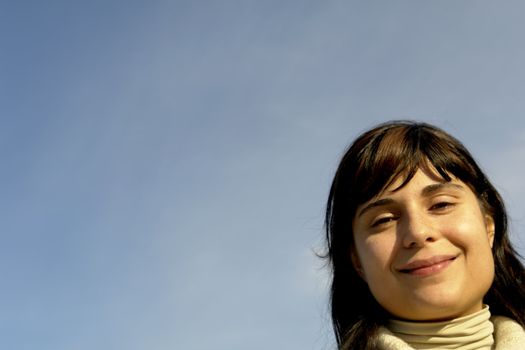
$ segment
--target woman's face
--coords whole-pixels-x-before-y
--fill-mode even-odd
[[[353,222],[355,250],[352,254],[354,264],[376,299],[394,317],[411,320],[444,320],[462,316],[481,310],[483,297],[489,289],[494,277],[494,263],[491,251],[494,235],[494,222],[492,217],[484,214],[475,195],[467,185],[454,177],[451,182],[445,182],[435,173],[427,173],[419,169],[407,185],[393,192],[403,181],[398,178],[390,187],[368,202],[358,207]]]

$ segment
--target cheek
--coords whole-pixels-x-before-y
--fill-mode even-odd
[[[356,247],[361,269],[364,274],[364,277],[367,282],[371,282],[378,278],[382,278],[384,272],[389,270],[389,266],[395,245],[395,239],[390,238],[388,235],[377,235],[375,236],[371,236],[366,239],[356,240]]]
[[[466,250],[476,250],[481,249],[482,251],[486,249],[491,249],[491,242],[487,228],[487,227],[484,221],[480,219],[478,215],[472,215],[468,218],[464,218],[461,220],[456,220],[453,222],[449,222],[453,225],[447,226],[444,230],[449,240],[456,245],[460,246]]]

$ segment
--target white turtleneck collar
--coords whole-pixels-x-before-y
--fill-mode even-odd
[[[484,306],[482,310],[472,314],[452,320],[441,322],[411,322],[396,320],[389,320],[387,327],[394,335],[402,340],[416,350],[425,349],[460,349],[467,350],[471,349],[482,350],[490,350],[494,342],[493,333],[494,327],[490,319],[491,315],[488,306]]]

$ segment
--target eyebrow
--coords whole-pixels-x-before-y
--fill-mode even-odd
[[[446,182],[441,183],[437,183],[426,186],[421,190],[421,195],[424,197],[428,197],[434,193],[447,188],[458,189],[463,191],[464,187],[458,184],[454,183]],[[381,206],[388,205],[394,203],[394,200],[390,198],[383,198],[378,200],[377,200],[370,203],[360,210],[357,216],[360,217],[366,212],[374,208]]]
[[[357,216],[359,217],[363,215],[366,212],[376,207],[382,206],[386,205],[391,204],[395,201],[394,200],[390,198],[384,198],[376,201],[374,201],[370,203],[360,210]]]
[[[428,196],[434,193],[443,189],[451,188],[454,189],[464,190],[464,187],[459,184],[448,182],[444,182],[442,183],[438,183],[430,185],[427,186],[423,188],[421,192],[422,196]]]

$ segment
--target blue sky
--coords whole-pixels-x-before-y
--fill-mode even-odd
[[[313,252],[322,248],[324,204],[333,172],[346,145],[363,130],[386,119],[412,118],[437,124],[465,142],[505,198],[511,215],[512,238],[521,253],[525,253],[524,174],[525,166],[525,49],[522,44],[524,3],[520,1],[195,1],[105,1],[0,1],[0,151],[2,156],[0,244],[0,347],[14,349],[314,349],[334,348],[327,305],[327,270]]]

